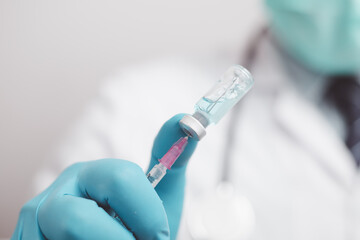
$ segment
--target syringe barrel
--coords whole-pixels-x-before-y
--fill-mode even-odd
[[[150,182],[154,188],[155,188],[157,184],[161,181],[161,179],[165,176],[167,168],[161,163],[158,163],[153,167],[147,175],[147,177]]]

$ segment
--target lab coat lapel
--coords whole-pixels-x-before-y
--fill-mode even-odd
[[[343,142],[321,112],[312,104],[299,94],[291,83],[284,67],[283,58],[279,53],[279,49],[275,48],[271,36],[263,40],[259,47],[259,51],[253,68],[254,78],[257,82],[256,88],[258,93],[263,94],[270,91],[274,97],[273,110],[275,124],[287,132],[286,133],[298,143],[299,147],[312,154],[320,166],[325,171],[335,180],[340,184],[349,186],[354,178],[356,170],[351,154]]]
[[[280,126],[292,137],[297,141],[300,147],[314,155],[314,158],[329,175],[340,184],[348,186],[352,184],[356,170],[355,166],[352,160],[351,156],[342,139],[338,136],[333,128],[315,106],[303,99],[295,90],[288,87],[279,93],[275,101],[274,108],[275,119]]]

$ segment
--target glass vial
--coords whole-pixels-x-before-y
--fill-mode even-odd
[[[180,122],[180,125],[184,132],[191,137],[197,140],[201,140],[205,136],[206,132],[205,128],[209,125],[218,123],[223,116],[252,88],[254,81],[249,71],[240,65],[234,65],[227,70],[216,83],[195,105],[195,113],[192,115],[185,115]]]

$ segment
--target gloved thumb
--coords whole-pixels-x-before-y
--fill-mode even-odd
[[[189,138],[188,143],[184,151],[164,177],[156,187],[155,189],[163,202],[167,215],[169,223],[171,239],[175,239],[180,221],[183,204],[185,181],[185,173],[187,164],[196,147],[197,143],[193,138]],[[152,150],[151,160],[149,168],[147,172],[149,172],[154,165],[159,163],[159,160],[179,138],[186,136],[184,132],[180,129],[179,122],[184,115],[185,114],[178,114],[170,119],[163,125],[155,139]]]

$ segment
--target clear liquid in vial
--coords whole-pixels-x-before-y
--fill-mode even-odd
[[[216,123],[243,97],[253,86],[254,82],[250,73],[246,69],[238,65],[230,67],[210,91],[201,98],[195,105],[195,112],[197,112],[204,116],[207,120],[209,124]]]

